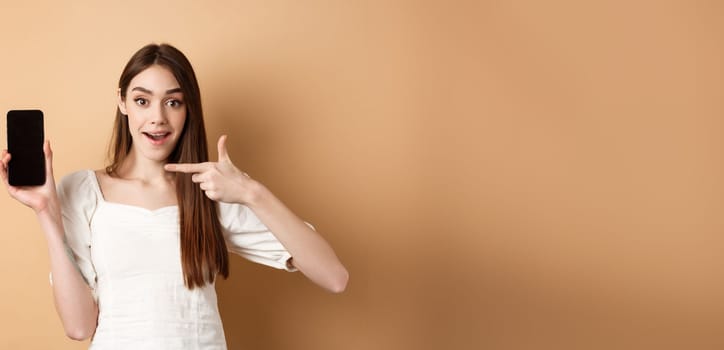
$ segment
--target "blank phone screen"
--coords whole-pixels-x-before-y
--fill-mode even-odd
[[[10,185],[17,186],[35,186],[45,184],[45,161],[43,149],[44,138],[43,123],[43,113],[39,110],[14,110],[8,112],[7,118],[8,151],[11,155],[11,159],[8,165],[8,173]]]

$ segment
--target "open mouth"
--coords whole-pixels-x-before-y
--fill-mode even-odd
[[[157,145],[163,144],[168,138],[171,134],[170,132],[163,132],[155,133],[143,132],[144,135],[152,144]]]

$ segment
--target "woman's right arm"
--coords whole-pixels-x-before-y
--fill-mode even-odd
[[[83,278],[76,264],[72,253],[66,241],[60,205],[56,191],[52,168],[52,153],[49,142],[46,140],[44,147],[46,166],[46,181],[44,185],[35,187],[20,187],[10,186],[8,182],[8,164],[12,156],[7,151],[3,149],[0,168],[1,175],[10,196],[34,210],[47,240],[52,277],[52,284],[55,306],[61,320],[67,336],[75,340],[83,340],[92,336],[96,329],[98,313],[98,308],[90,288]]]

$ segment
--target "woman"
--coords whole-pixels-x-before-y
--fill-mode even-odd
[[[209,161],[198,83],[190,63],[182,53],[170,45],[146,45],[130,59],[119,80],[118,106],[111,149],[111,164],[106,169],[78,171],[63,178],[56,189],[52,168],[52,153],[48,140],[44,146],[48,178],[43,186],[22,188],[10,186],[7,179],[7,168],[12,156],[5,150],[2,155],[2,176],[11,196],[34,210],[47,239],[51,265],[51,280],[56,308],[68,336],[76,341],[92,337],[91,349],[226,349],[214,286],[216,276],[228,277],[228,249],[258,263],[292,271],[298,269],[314,282],[331,292],[343,292],[349,275],[328,243],[261,184],[240,170],[232,163],[225,146],[226,135],[218,139],[218,161]]]

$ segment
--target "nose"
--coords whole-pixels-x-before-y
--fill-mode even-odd
[[[152,125],[163,125],[167,124],[167,119],[165,111],[162,105],[163,104],[157,104],[156,108],[154,108],[151,114],[149,121]]]

